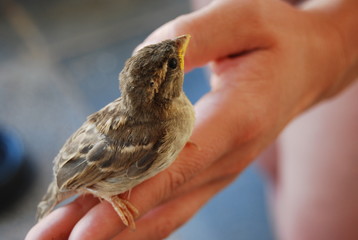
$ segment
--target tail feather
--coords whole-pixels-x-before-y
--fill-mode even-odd
[[[49,184],[47,191],[38,205],[37,210],[37,215],[36,217],[38,221],[39,221],[50,213],[56,205],[65,200],[71,197],[77,193],[74,191],[60,191],[56,183],[56,181],[54,181]]]
[[[59,202],[58,197],[58,193],[59,193],[57,185],[55,182],[51,182],[48,188],[46,193],[43,197],[41,201],[38,205],[37,210],[37,218],[38,222],[40,220],[49,214],[52,210]]]

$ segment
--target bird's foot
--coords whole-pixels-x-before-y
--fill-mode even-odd
[[[121,198],[117,196],[113,196],[110,198],[110,202],[121,219],[124,224],[134,231],[136,227],[134,219],[139,216],[139,212],[136,207],[127,200]]]

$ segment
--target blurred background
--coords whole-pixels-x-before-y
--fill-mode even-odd
[[[126,60],[137,45],[142,42],[149,33],[164,23],[182,14],[190,12],[190,2],[181,0],[107,0],[103,1],[95,0],[39,0],[35,1],[23,0],[6,1],[2,0],[0,4],[0,171],[5,179],[0,178],[1,201],[0,212],[0,239],[9,240],[23,239],[26,233],[35,222],[36,207],[52,177],[52,160],[69,135],[79,127],[88,115],[102,107],[119,96],[118,83],[118,74]],[[263,181],[255,167],[249,167],[233,184],[214,198],[189,222],[167,239],[174,240],[215,239],[269,240],[273,238],[265,201]],[[203,69],[197,69],[187,74],[184,88],[191,101],[195,102],[210,89]]]

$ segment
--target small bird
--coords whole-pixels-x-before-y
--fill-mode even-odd
[[[54,160],[54,178],[38,207],[37,215],[39,220],[46,216],[60,202],[73,195],[90,193],[111,203],[113,207],[125,225],[135,230],[135,219],[139,214],[137,209],[126,199],[122,198],[120,194],[128,192],[134,187],[145,180],[155,175],[169,166],[188,142],[192,132],[195,117],[193,107],[183,91],[184,71],[184,57],[191,35],[184,35],[171,40],[166,40],[162,42],[144,47],[129,58],[119,76],[121,96],[97,112],[90,115],[80,128],[68,139]]]

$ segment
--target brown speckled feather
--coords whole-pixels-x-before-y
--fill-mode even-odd
[[[111,105],[106,107],[99,112],[91,115],[79,130],[75,132],[61,150],[55,161],[55,166],[59,166],[55,170],[58,188],[62,191],[67,191],[75,189],[89,187],[101,181],[105,181],[113,176],[135,178],[140,175],[150,167],[158,154],[158,150],[165,136],[165,131],[162,125],[155,122],[147,123],[134,122],[125,118],[121,112],[122,108],[120,99],[118,99],[115,106]],[[105,131],[97,125],[103,122],[109,123]],[[108,112],[110,107],[115,109],[110,115]],[[144,127],[148,124],[152,125],[151,128]],[[118,123],[118,118],[122,120]]]

